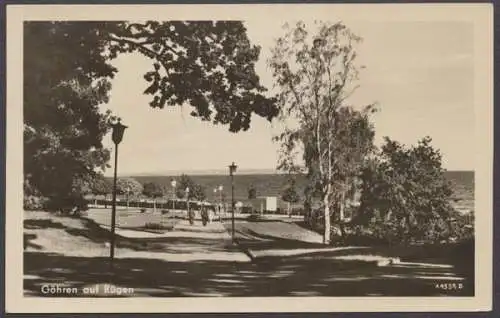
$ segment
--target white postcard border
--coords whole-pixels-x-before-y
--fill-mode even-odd
[[[493,6],[489,4],[289,4],[270,5],[261,4],[257,5],[7,5],[7,107],[6,240],[6,310],[10,313],[50,313],[99,312],[103,313],[120,312],[126,313],[149,312],[324,312],[428,311],[432,312],[451,311],[478,311],[491,310],[492,304],[493,150]],[[475,28],[475,88],[476,134],[475,211],[479,211],[476,216],[476,277],[474,297],[315,297],[187,298],[128,298],[124,299],[38,298],[23,296],[23,247],[22,166],[23,136],[22,111],[23,65],[22,61],[23,21],[30,20],[196,20],[235,19],[242,20],[257,19],[265,24],[266,19],[275,20],[278,16],[283,20],[305,19],[309,16],[319,20],[344,20],[346,16],[359,20],[408,21],[471,21]]]

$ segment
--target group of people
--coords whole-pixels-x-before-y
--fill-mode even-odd
[[[209,223],[211,223],[215,214],[215,209],[204,206],[202,206],[200,210],[200,214],[203,226],[205,226]],[[195,211],[193,210],[189,210],[188,215],[189,222],[192,226],[194,224],[195,216]]]

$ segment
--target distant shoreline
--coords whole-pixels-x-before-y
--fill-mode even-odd
[[[245,201],[248,197],[248,189],[253,186],[259,196],[273,196],[280,197],[289,182],[289,176],[285,174],[267,173],[260,172],[249,173],[237,172],[234,178],[234,196],[236,200]],[[213,172],[208,174],[188,174],[191,179],[196,183],[201,185],[206,191],[205,193],[209,199],[217,199],[212,189],[223,187],[226,196],[230,196],[232,185],[228,172],[224,173],[214,174]],[[455,195],[472,202],[475,185],[475,176],[474,171],[446,171],[445,176],[452,184]],[[164,186],[167,191],[167,196],[171,196],[172,192],[171,179],[178,179],[180,174],[173,174],[167,175],[159,174],[143,175],[144,176],[135,175],[129,176],[143,184],[151,182]],[[307,182],[307,175],[294,175],[297,191],[303,195]]]
[[[170,177],[179,176],[185,174],[191,176],[208,176],[227,175],[229,171],[223,170],[188,170],[184,171],[166,171],[155,173],[154,172],[148,173],[139,173],[123,174],[118,177],[132,177],[130,178],[139,177]],[[241,175],[286,175],[286,172],[280,172],[275,170],[269,169],[244,169],[235,173]],[[446,173],[474,173],[474,170],[447,170]],[[106,175],[107,177],[111,177],[110,175]]]

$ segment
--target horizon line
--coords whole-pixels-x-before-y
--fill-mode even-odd
[[[190,169],[192,170],[185,169],[187,170],[167,170],[156,172],[135,172],[119,174],[123,177],[137,177],[172,176],[179,176],[183,174],[190,175],[225,175],[229,172],[225,169]],[[251,168],[247,169],[242,169],[235,174],[245,175],[258,174],[288,174],[288,172],[283,172],[276,169],[268,168],[261,168],[263,169],[255,168]],[[474,172],[474,169],[445,169],[445,171],[452,172]],[[291,173],[294,174],[299,174],[297,173]]]

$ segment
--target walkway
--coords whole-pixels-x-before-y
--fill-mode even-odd
[[[153,233],[141,231],[125,229],[117,229],[116,234],[120,237],[143,243],[143,251],[125,248],[118,248],[116,252],[116,258],[140,258],[159,259],[167,261],[186,262],[209,260],[216,261],[243,262],[250,262],[250,258],[239,250],[238,247],[232,244],[231,238],[223,226],[220,222],[214,222],[203,226],[200,221],[191,226],[187,220],[181,220],[175,227],[173,231],[162,233]]]

